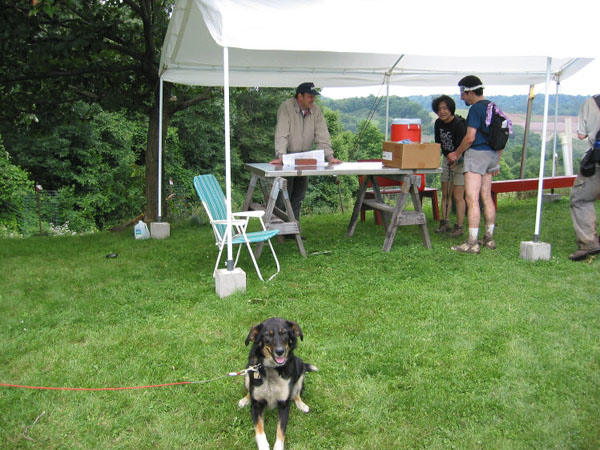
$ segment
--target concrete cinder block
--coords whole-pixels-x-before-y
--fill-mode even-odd
[[[520,243],[520,258],[532,261],[540,260],[550,260],[551,256],[551,246],[549,243],[528,241],[525,241]]]
[[[150,225],[150,233],[152,238],[157,239],[164,239],[170,236],[170,224],[167,222],[152,222]]]
[[[246,273],[240,268],[236,268],[231,271],[224,269],[219,269],[215,274],[215,292],[221,299],[239,291],[245,294],[246,288]]]
[[[544,203],[548,202],[552,202],[559,201],[562,197],[562,195],[561,194],[553,193],[542,194],[542,200]]]

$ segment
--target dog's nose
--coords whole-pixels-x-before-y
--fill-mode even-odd
[[[280,357],[284,355],[285,351],[283,347],[276,347],[274,351],[275,356],[276,356]]]

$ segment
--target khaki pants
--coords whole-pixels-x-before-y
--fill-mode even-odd
[[[597,232],[597,221],[594,203],[600,194],[600,164],[596,164],[596,170],[594,175],[590,177],[583,177],[579,172],[574,184],[570,196],[571,214],[577,241],[579,249],[589,250],[598,248],[600,245]]]

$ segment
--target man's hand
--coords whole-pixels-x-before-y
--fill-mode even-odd
[[[327,161],[331,164],[338,164],[342,163],[342,161],[334,157],[333,157]]]
[[[269,162],[269,164],[276,165],[282,165],[283,163],[282,158],[278,158]]]
[[[498,158],[498,170],[492,173],[492,176],[498,176],[500,173],[500,161],[503,150],[499,150],[498,152],[497,150]]]

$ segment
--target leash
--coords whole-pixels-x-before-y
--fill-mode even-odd
[[[0,386],[6,387],[41,390],[56,390],[79,391],[98,391],[121,390],[143,389],[170,386],[192,384],[200,384],[207,383],[221,379],[236,376],[245,375],[250,372],[258,372],[262,366],[261,364],[257,364],[238,372],[230,372],[224,375],[210,379],[198,381],[188,381],[141,386],[121,387],[89,388],[61,387],[52,387],[32,386],[12,384],[4,383],[0,383]]]

